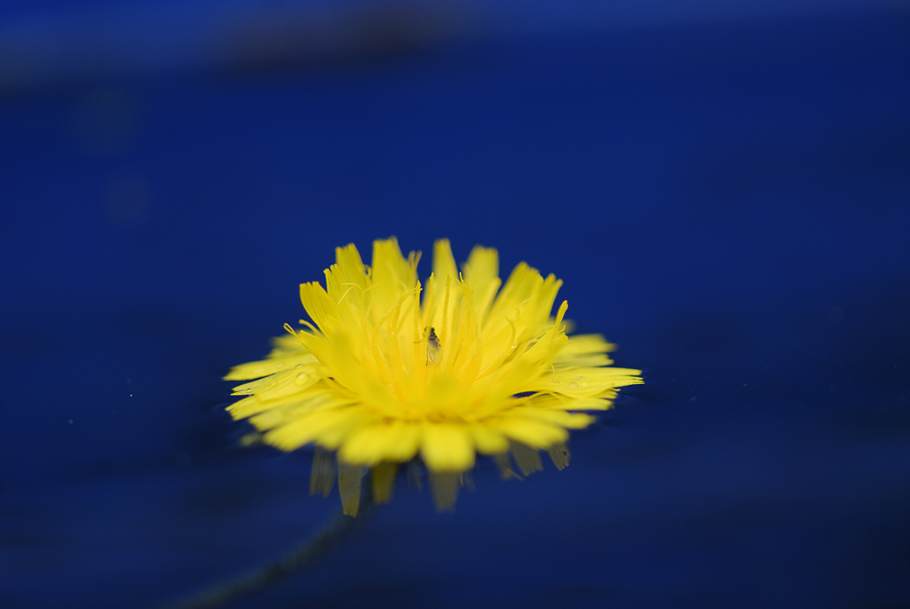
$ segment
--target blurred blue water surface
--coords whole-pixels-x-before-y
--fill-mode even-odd
[[[219,378],[230,365],[262,356],[270,337],[301,316],[296,284],[319,278],[337,245],[353,242],[366,252],[374,238],[396,234],[404,249],[430,250],[434,237],[449,237],[461,261],[476,242],[499,247],[504,272],[522,259],[565,280],[562,293],[581,332],[602,332],[619,344],[618,365],[645,368],[646,385],[629,389],[595,428],[572,437],[573,465],[505,483],[483,462],[453,514],[436,514],[429,495],[399,485],[394,501],[314,569],[236,606],[495,606],[890,607],[910,603],[908,395],[910,283],[910,20],[899,5],[787,15],[783,9],[714,18],[627,17],[619,28],[582,2],[547,21],[539,4],[524,22],[507,11],[462,11],[456,28],[397,9],[369,45],[262,47],[277,31],[267,28],[224,55],[200,55],[172,45],[170,64],[74,60],[59,71],[21,70],[30,63],[2,52],[34,37],[0,38],[0,56],[30,78],[0,79],[0,173],[3,201],[0,319],[0,607],[139,607],[186,593],[269,559],[315,528],[338,502],[308,497],[308,457],[236,446],[245,428],[222,413],[229,389]],[[366,34],[354,11],[319,21],[358,41]],[[28,10],[9,5],[6,22],[22,29]],[[43,3],[52,24],[64,3]]]

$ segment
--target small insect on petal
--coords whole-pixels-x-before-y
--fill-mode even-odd
[[[441,360],[441,345],[435,331],[435,328],[431,327],[429,331],[427,351],[427,365],[431,362],[438,365]]]

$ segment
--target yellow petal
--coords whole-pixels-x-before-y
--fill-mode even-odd
[[[311,388],[311,390],[270,401],[261,400],[256,396],[240,401],[228,409],[235,418],[249,417],[252,424],[258,429],[262,431],[275,428],[298,420],[316,411],[335,409],[346,405],[350,403],[330,391]]]
[[[520,409],[521,416],[540,421],[553,424],[568,429],[582,429],[587,427],[597,419],[589,415],[580,413],[570,413],[563,410],[551,409],[545,409],[529,407]]]
[[[426,465],[431,472],[461,472],[473,466],[474,462],[474,446],[467,430],[463,425],[453,424],[431,424],[425,425],[421,446],[421,454]]]
[[[258,379],[263,377],[292,369],[299,365],[312,365],[317,361],[312,354],[305,352],[242,364],[231,368],[229,374],[225,376],[223,380],[241,380]]]
[[[387,240],[378,240],[374,242],[372,264],[372,287],[369,293],[374,320],[381,318],[390,310],[404,293],[416,286],[416,268],[417,256],[412,252],[407,260],[402,255],[397,239],[393,237]]]
[[[368,277],[366,272],[366,268],[357,249],[352,243],[342,248],[336,248],[336,264],[334,270],[337,277],[342,287],[350,287],[352,284],[364,292],[368,288]]]
[[[311,442],[318,441],[320,445],[330,449],[335,449],[352,430],[369,422],[368,415],[356,408],[341,408],[339,409],[320,409],[302,416],[288,423],[275,428],[265,433],[264,438],[266,442],[286,451],[293,450]],[[256,426],[256,417],[250,420]]]
[[[473,294],[473,300],[479,323],[483,325],[490,307],[501,284],[498,274],[498,253],[495,249],[476,246],[472,251],[464,268],[465,283]]]
[[[273,357],[287,355],[291,355],[301,351],[306,352],[305,348],[300,342],[295,334],[284,334],[284,335],[272,338],[271,342],[273,346],[273,350],[268,357]]]
[[[452,283],[458,280],[458,274],[456,264],[451,250],[451,246],[448,239],[439,239],[434,243],[433,264],[433,273],[440,285],[445,286],[447,277],[451,277]]]
[[[551,373],[542,375],[529,385],[529,390],[559,394],[575,398],[605,397],[605,393],[619,387],[642,383],[640,371],[627,369],[607,367],[602,368],[594,367],[573,367],[571,368],[557,368]]]
[[[595,398],[574,398],[563,396],[545,395],[536,397],[531,400],[531,404],[536,408],[547,408],[568,411],[603,410],[609,410],[614,405],[608,398],[613,396],[606,396]]]
[[[426,306],[432,311],[431,316],[428,320],[429,325],[434,328],[440,340],[442,349],[451,350],[450,339],[454,338],[451,329],[457,326],[456,314],[460,304],[462,291],[458,283],[459,279],[457,269],[448,239],[440,239],[434,243],[433,266],[433,289],[428,294],[432,293],[432,302],[428,302]]]
[[[352,433],[343,443],[339,452],[339,457],[350,463],[362,463],[372,465],[383,461],[404,462],[408,461],[416,455],[420,440],[420,426],[403,422],[381,422],[365,426]]]
[[[337,305],[331,300],[323,287],[317,282],[304,283],[300,285],[300,296],[303,306],[314,323],[318,327],[324,331],[327,321],[331,318],[338,318]]]
[[[559,442],[565,442],[568,437],[568,433],[565,429],[543,422],[527,418],[511,416],[499,418],[492,424],[497,429],[510,438],[533,448],[545,448]]]
[[[305,391],[321,379],[321,371],[317,365],[307,365],[300,363],[285,371],[277,372],[266,378],[239,386],[234,388],[233,395],[246,395],[255,393],[256,397],[263,401],[267,401],[282,398]]]
[[[477,451],[483,454],[499,454],[509,451],[509,442],[500,432],[492,428],[482,425],[471,425],[470,430],[474,444],[476,445]]]
[[[596,334],[572,335],[560,353],[560,357],[570,355],[577,355],[597,353],[604,353],[614,351],[616,347],[615,345],[606,341],[602,335]]]

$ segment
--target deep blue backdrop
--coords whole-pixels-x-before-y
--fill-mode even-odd
[[[627,24],[502,28],[461,20],[458,27],[434,29],[397,14],[381,43],[328,49],[268,47],[275,30],[245,42],[239,55],[183,59],[159,64],[78,57],[58,71],[19,55],[0,44],[0,118],[0,607],[135,608],[172,598],[267,560],[309,533],[339,502],[308,497],[308,456],[236,446],[245,428],[222,413],[230,385],[219,380],[229,366],[264,355],[268,338],[302,315],[296,284],[320,278],[336,246],[397,234],[403,248],[429,250],[436,237],[449,237],[461,261],[476,242],[499,247],[504,272],[521,260],[561,277],[578,330],[602,332],[620,345],[617,362],[646,370],[646,386],[629,389],[595,429],[572,436],[573,465],[561,473],[551,467],[523,482],[501,482],[487,463],[451,514],[437,514],[428,493],[399,488],[393,502],[315,568],[237,607],[769,607],[894,607],[910,605],[910,355],[910,17],[893,7],[857,13]]]

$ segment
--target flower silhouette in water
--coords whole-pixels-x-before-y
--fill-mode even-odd
[[[568,464],[567,430],[585,428],[595,420],[583,411],[607,410],[619,387],[641,383],[640,371],[610,367],[612,345],[598,335],[566,336],[566,301],[551,315],[561,281],[520,263],[501,286],[496,249],[475,247],[459,274],[447,239],[435,242],[432,273],[424,285],[417,279],[418,253],[404,257],[395,238],[373,242],[372,267],[365,266],[354,244],[336,250],[336,263],[325,271],[326,287],[314,282],[300,285],[301,302],[313,323],[301,320],[302,330],[286,325],[287,335],[274,340],[274,349],[266,359],[233,367],[225,380],[260,379],[235,387],[234,395],[247,396],[228,408],[235,419],[248,418],[267,443],[286,451],[315,443],[311,491],[329,494],[336,476],[345,513],[356,514],[363,475],[370,469],[374,501],[389,501],[398,467],[422,462],[427,469],[437,508],[450,508],[478,454],[493,456],[505,476],[512,476],[512,459],[524,475],[542,468],[539,450],[547,450],[558,469]]]

